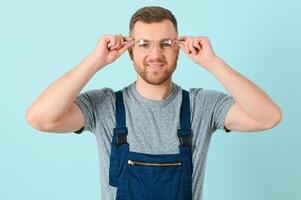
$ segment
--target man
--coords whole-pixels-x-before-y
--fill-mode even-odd
[[[207,37],[178,36],[176,19],[170,11],[161,7],[145,7],[138,10],[132,17],[130,23],[130,37],[119,35],[103,35],[97,43],[96,49],[79,64],[49,86],[27,110],[26,117],[31,126],[41,131],[61,133],[74,132],[79,133],[86,129],[95,134],[99,146],[100,154],[102,199],[134,199],[130,193],[137,191],[139,199],[148,199],[149,195],[161,194],[158,199],[166,198],[164,193],[156,186],[156,182],[146,188],[136,189],[145,183],[134,184],[135,179],[125,178],[124,170],[134,170],[134,168],[124,168],[116,173],[120,173],[125,180],[114,182],[112,176],[114,169],[113,162],[120,161],[122,157],[115,157],[119,147],[116,143],[115,131],[116,125],[121,119],[117,117],[117,108],[116,103],[123,99],[125,116],[124,121],[128,131],[126,137],[122,139],[120,149],[129,144],[130,152],[138,152],[138,156],[151,154],[155,157],[167,154],[179,155],[179,148],[183,143],[177,131],[182,123],[181,116],[184,99],[185,93],[180,86],[172,81],[172,74],[176,68],[180,49],[200,67],[203,67],[216,77],[231,95],[216,91],[199,88],[190,89],[188,99],[190,121],[189,125],[192,131],[192,138],[186,143],[188,148],[192,147],[192,179],[187,179],[189,189],[179,186],[179,190],[173,193],[181,195],[179,191],[186,190],[187,195],[176,198],[169,197],[166,199],[200,199],[202,195],[202,183],[208,147],[212,133],[221,128],[229,133],[231,130],[243,132],[259,131],[274,128],[281,120],[282,116],[280,108],[257,86],[234,70],[215,54]],[[97,89],[78,94],[95,73],[114,61],[127,50],[137,73],[137,80],[128,86],[123,88],[121,97],[117,98],[115,91],[109,88]],[[153,169],[144,169],[143,173],[136,175],[144,181],[152,179]],[[153,162],[147,164],[158,167],[161,163]],[[151,176],[145,179],[141,178],[151,171]],[[126,189],[122,190],[120,185],[124,184]],[[159,176],[167,175],[166,171]],[[170,178],[177,177],[173,173]],[[134,189],[129,186],[135,185]]]

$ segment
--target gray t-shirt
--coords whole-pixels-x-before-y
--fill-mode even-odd
[[[129,145],[130,151],[152,154],[174,154],[179,153],[179,141],[177,135],[177,129],[180,128],[180,108],[182,100],[182,88],[173,81],[173,90],[171,94],[163,100],[154,100],[148,99],[140,95],[136,90],[135,81],[129,85],[123,88],[123,94],[126,116],[126,125],[128,129],[128,134],[127,138]],[[192,88],[189,90],[191,114],[191,125],[193,136],[192,144],[193,146],[193,173],[192,182],[193,200],[198,200],[202,199],[204,173],[208,149],[212,133],[219,129],[229,132],[224,126],[224,119],[230,107],[235,102],[233,97],[225,93],[213,90],[208,90],[201,88]],[[103,88],[101,89],[94,89],[81,93],[74,101],[80,108],[84,116],[85,124],[84,128],[79,131],[87,130],[91,132],[96,136],[99,151],[101,184],[101,192],[103,200],[113,200],[116,196],[116,188],[109,185],[109,164],[110,158],[111,142],[115,125],[115,96],[114,91],[110,88]]]

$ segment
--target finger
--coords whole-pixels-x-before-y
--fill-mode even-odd
[[[120,45],[120,35],[116,35],[115,38],[115,43],[111,48],[111,50],[118,50]]]
[[[179,42],[178,45],[182,50],[183,51],[186,53],[187,53],[186,42]]]
[[[194,38],[192,42],[192,46],[195,52],[195,55],[199,53],[200,49],[199,48],[199,44],[198,46],[199,39],[198,38]]]
[[[128,49],[130,47],[131,47],[133,39],[132,41],[132,38],[123,36],[121,38],[121,45],[120,49],[124,47],[125,45],[129,45],[129,47],[125,48]]]
[[[116,49],[120,49],[119,48],[121,44],[121,39],[120,35],[117,35],[116,38],[116,43],[113,47]]]
[[[211,44],[210,41],[208,37],[201,37],[201,41],[200,42],[201,46],[207,47],[212,45]]]
[[[188,52],[186,48],[186,45],[184,43],[180,43],[178,44],[179,46],[184,52],[188,54]]]
[[[190,54],[191,52],[189,48],[189,43],[190,39],[187,37],[184,44],[185,44],[185,47],[187,54]]]
[[[101,41],[105,42],[106,46],[109,47],[109,43],[111,42],[111,36],[107,35],[104,35],[101,37]]]
[[[113,46],[114,41],[114,37],[113,39],[112,35],[104,35],[102,38],[102,42],[103,40],[104,44],[109,51],[110,51],[112,46]]]
[[[124,45],[124,38],[120,33],[119,42],[119,46],[118,50],[122,48]]]
[[[130,47],[131,46],[134,40],[133,39],[133,38],[125,36],[123,38],[123,45],[130,43]]]
[[[189,45],[188,43],[190,51],[194,54],[196,54],[196,51],[194,47],[193,46],[193,40],[192,38],[189,42]]]
[[[182,43],[181,46],[183,47],[183,51],[187,54],[190,54],[189,48],[187,47],[187,43]]]
[[[127,49],[131,47],[131,43],[130,42],[126,42],[128,43],[125,43],[123,47],[118,50],[119,55],[123,54]]]
[[[117,39],[116,48],[118,51],[123,45],[123,40],[122,42],[123,38],[121,34],[119,34]]]
[[[193,46],[199,51],[201,51],[202,47],[201,49],[200,41],[196,39],[196,40],[193,41]]]
[[[128,49],[131,45],[132,38],[128,37],[125,37],[120,34],[118,37],[118,43],[117,41],[118,45],[117,43],[116,48],[118,51],[121,49],[126,45],[130,45],[125,48]]]
[[[109,45],[108,43],[108,49],[109,47],[111,51],[112,50],[114,49],[112,47],[116,44],[116,40],[117,40],[116,36],[110,36],[109,40],[110,39]]]
[[[133,40],[133,38],[127,36],[123,36],[123,41],[125,42],[129,42]]]
[[[184,45],[185,46],[186,41],[182,40],[180,40],[176,39],[177,46],[178,45],[182,45],[183,46]]]

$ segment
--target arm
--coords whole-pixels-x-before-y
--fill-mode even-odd
[[[262,130],[269,129],[277,125],[281,120],[282,114],[280,109],[265,92],[249,80],[234,70],[219,58],[217,58],[209,64],[207,68],[218,80],[233,97],[236,103],[232,106],[226,116],[225,121],[225,126],[227,129],[241,131],[257,131]]]
[[[201,66],[202,66],[217,78],[218,80],[233,97],[235,101],[234,105],[229,110],[225,119],[225,126],[227,129],[239,131],[256,131],[269,129],[277,125],[282,120],[282,114],[280,109],[265,92],[249,80],[234,70],[224,62],[214,53],[209,40],[207,37],[180,37],[177,39],[186,41],[180,45],[181,49],[195,62]]]
[[[124,45],[123,42],[124,38],[120,35],[119,36],[105,35],[100,39],[94,52],[88,56],[78,65],[65,74],[50,85],[34,102],[26,111],[26,119],[31,126],[42,131],[51,132],[66,132],[75,131],[84,126],[84,118],[78,106],[73,101],[83,88],[96,72],[115,60],[130,47],[130,43]]]
[[[95,63],[92,58],[88,56],[77,66],[72,69],[54,82],[40,95],[26,111],[26,120],[30,123],[32,127],[38,129],[42,131],[54,131],[54,127],[58,127],[56,129],[63,129],[60,131],[68,131],[69,127],[73,129],[78,129],[83,126],[84,120],[78,107],[72,102],[86,84],[92,77],[95,73]],[[58,120],[64,115],[73,116],[73,120],[69,117],[70,121],[69,122],[69,126],[63,127],[62,124],[68,124],[66,116],[64,119],[65,122]]]

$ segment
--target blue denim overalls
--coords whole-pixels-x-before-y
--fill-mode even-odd
[[[114,130],[111,148],[109,175],[109,184],[117,188],[116,200],[191,200],[192,198],[192,174],[193,170],[192,165],[192,152],[191,148],[192,132],[190,126],[190,109],[189,92],[182,89],[182,101],[180,117],[181,130],[179,128],[177,134],[180,142],[178,154],[148,154],[129,151],[129,145],[127,142],[127,130],[122,90],[115,92],[116,100],[116,126]]]

